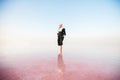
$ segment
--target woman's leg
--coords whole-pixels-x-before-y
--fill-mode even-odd
[[[61,39],[60,43],[61,42],[60,50],[60,54],[62,54],[62,48],[64,37],[61,37],[60,41]]]
[[[62,44],[60,47],[60,54],[62,54]]]

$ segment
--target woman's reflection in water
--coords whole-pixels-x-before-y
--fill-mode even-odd
[[[58,54],[58,80],[64,80],[65,76],[65,66],[62,54]]]

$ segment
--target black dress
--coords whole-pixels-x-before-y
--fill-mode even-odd
[[[66,35],[66,32],[64,27],[62,30],[57,33],[58,37],[57,42],[58,40],[58,46],[59,46],[63,45],[64,35]]]

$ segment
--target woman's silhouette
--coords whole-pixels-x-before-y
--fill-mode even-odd
[[[63,24],[59,24],[58,33],[57,34],[58,38],[57,42],[58,40],[58,46],[60,46],[60,54],[62,54],[62,48],[64,37],[66,34],[65,28],[63,28]]]

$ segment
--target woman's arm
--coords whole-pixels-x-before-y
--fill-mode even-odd
[[[63,27],[62,32],[63,36],[66,35],[65,27],[64,29]]]

